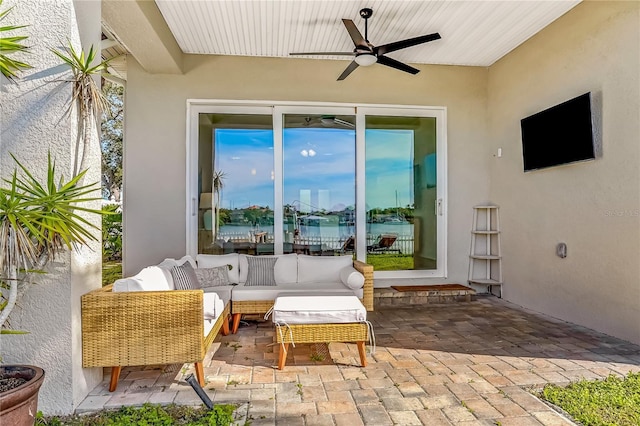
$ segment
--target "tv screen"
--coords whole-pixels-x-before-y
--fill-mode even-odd
[[[522,144],[523,149],[524,171],[528,171],[591,159],[595,158],[594,144],[592,126],[591,101],[591,93],[589,92],[521,120]]]

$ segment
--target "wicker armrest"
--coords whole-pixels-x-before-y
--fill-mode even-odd
[[[203,290],[185,290],[134,292],[111,292],[111,285],[83,295],[81,299],[82,321],[83,367],[148,365],[193,362],[202,360],[205,354],[204,339]]]
[[[373,279],[374,267],[361,261],[355,260],[353,262],[353,267],[357,270],[364,275],[365,281],[363,288],[363,303],[367,311],[374,311],[373,290],[374,286]]]

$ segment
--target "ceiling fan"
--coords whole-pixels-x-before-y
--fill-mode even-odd
[[[337,117],[329,115],[316,116],[318,117],[309,116],[305,117],[303,125],[305,127],[333,127],[340,126],[346,128],[355,128],[355,124]]]
[[[439,33],[435,33],[390,43],[379,46],[375,46],[368,41],[368,19],[373,15],[373,10],[369,8],[364,8],[359,11],[361,17],[365,19],[365,33],[364,38],[352,20],[348,19],[342,19],[345,26],[355,46],[353,52],[308,52],[290,53],[290,55],[328,55],[355,56],[354,60],[350,63],[337,80],[340,81],[344,79],[359,66],[368,66],[377,63],[416,75],[420,70],[384,55],[391,52],[440,39]]]

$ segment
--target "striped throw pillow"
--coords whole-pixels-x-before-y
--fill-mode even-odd
[[[176,290],[189,290],[196,289],[200,288],[199,283],[195,274],[193,267],[187,262],[182,265],[172,267],[170,271],[172,277],[174,282],[174,286]]]
[[[248,270],[247,280],[244,286],[276,286],[274,271],[274,266],[278,259],[270,257],[261,257],[259,256],[255,257],[247,256]]]

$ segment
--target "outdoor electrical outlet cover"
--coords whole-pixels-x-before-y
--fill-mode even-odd
[[[566,258],[567,256],[567,247],[566,243],[558,243],[556,247],[556,253],[558,257],[562,258]]]

